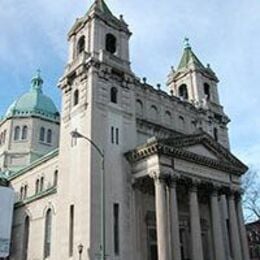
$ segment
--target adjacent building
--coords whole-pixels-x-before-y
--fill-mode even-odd
[[[123,16],[115,17],[103,0],[96,0],[85,15],[77,20],[68,34],[69,50],[68,62],[59,82],[62,103],[60,115],[51,99],[45,95],[43,81],[39,73],[32,80],[30,90],[14,102],[7,111],[0,123],[0,168],[17,194],[14,212],[10,260],[32,260],[99,259],[100,248],[105,249],[106,259],[123,260],[189,260],[249,260],[247,240],[241,208],[240,178],[248,168],[230,152],[228,129],[229,118],[225,113],[218,95],[218,77],[209,65],[205,66],[197,57],[186,38],[181,60],[176,68],[171,68],[167,81],[168,92],[159,85],[152,87],[145,78],[141,79],[132,71],[129,53],[129,41],[132,34]],[[106,179],[102,183],[102,171]],[[106,216],[102,225],[101,216]]]
[[[246,225],[247,236],[248,238],[249,249],[250,255],[250,259],[255,260],[259,260],[260,258],[260,220],[253,222]]]

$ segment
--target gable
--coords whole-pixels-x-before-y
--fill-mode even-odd
[[[204,146],[205,145],[199,144],[195,144],[197,145],[188,146],[190,147],[186,147],[183,149],[187,151],[202,156],[207,157],[214,160],[219,160],[219,158],[211,151]]]
[[[156,138],[149,142],[141,146],[136,147],[136,149],[130,151],[125,154],[127,158],[130,162],[135,162],[143,159],[154,154],[161,154],[173,157],[179,159],[188,161],[213,168],[218,169],[223,171],[240,175],[245,173],[248,169],[246,165],[245,165],[238,159],[228,150],[215,141],[212,137],[205,133],[195,134],[182,136],[172,137],[165,139],[157,140]]]

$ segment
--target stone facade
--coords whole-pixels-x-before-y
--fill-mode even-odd
[[[173,260],[221,260],[225,259],[248,260],[248,254],[240,202],[240,177],[248,168],[229,152],[228,125],[229,119],[225,114],[219,100],[217,88],[218,79],[210,67],[204,67],[186,41],[182,59],[177,69],[171,69],[167,83],[170,94],[161,89],[160,84],[155,88],[147,83],[145,79],[140,80],[131,70],[129,54],[129,41],[131,33],[123,17],[117,18],[112,14],[103,0],[97,0],[90,8],[86,15],[76,21],[69,33],[69,59],[64,73],[59,82],[62,100],[60,123],[60,134],[56,136],[55,145],[58,149],[46,154],[46,149],[38,160],[26,161],[26,166],[8,173],[10,184],[18,194],[14,213],[12,246],[10,259],[26,259],[31,260],[46,259],[53,260],[76,259],[97,259],[100,250],[101,224],[101,198],[103,190],[105,199],[105,239],[106,259],[142,260],[146,259]],[[3,121],[0,133],[6,129],[9,137],[15,117]],[[104,154],[105,189],[101,190],[101,181],[102,159],[100,154]],[[25,147],[13,150],[23,152],[27,151]],[[72,131],[79,133],[77,138],[71,136]],[[3,153],[10,148],[3,145]],[[53,127],[59,126],[56,122],[52,122]],[[38,129],[39,123],[31,128]]]

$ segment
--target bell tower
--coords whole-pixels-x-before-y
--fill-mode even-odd
[[[209,64],[205,67],[195,54],[192,49],[188,38],[185,38],[184,43],[184,49],[182,57],[176,72],[173,68],[169,75],[167,84],[174,95],[178,97],[182,100],[192,103],[197,106],[207,106],[211,104],[220,105],[217,87],[219,81],[216,75],[211,68]]]
[[[84,244],[84,254],[89,255],[82,258],[95,259],[101,248],[100,238],[102,232],[100,219],[103,214],[101,210],[101,193],[105,194],[106,206],[102,210],[106,215],[107,234],[112,233],[111,226],[114,215],[111,209],[120,211],[120,218],[126,218],[130,215],[128,209],[123,202],[127,199],[124,192],[125,186],[124,163],[122,155],[129,147],[135,137],[126,133],[125,128],[130,132],[134,132],[135,123],[129,115],[132,94],[128,85],[133,76],[130,66],[129,53],[129,41],[131,34],[122,15],[118,18],[112,14],[104,0],[95,0],[84,16],[77,20],[68,34],[69,50],[69,59],[63,75],[59,82],[62,98],[60,158],[59,156],[60,171],[65,173],[59,179],[59,188],[60,200],[57,204],[57,221],[60,225],[58,247],[68,247],[70,257],[76,258],[77,253],[72,245]],[[107,189],[103,190],[101,186],[101,169],[100,156],[88,141],[88,139],[98,147],[105,157],[104,168],[106,172],[105,185]],[[63,228],[63,217],[67,215],[71,222],[75,222],[75,237],[70,237],[71,231]],[[109,255],[113,255],[113,259],[117,259],[117,250],[114,250],[111,239],[107,239],[106,249]],[[61,252],[57,259],[69,259],[66,250]],[[70,134],[76,131],[86,138],[76,139]],[[128,253],[126,248],[121,247],[122,260]],[[127,241],[131,237],[127,234],[121,236],[121,240]]]
[[[129,40],[131,33],[122,15],[118,18],[114,16],[104,1],[105,0],[95,0],[85,16],[76,20],[76,21],[68,35],[69,46],[69,64],[73,64],[84,57],[91,57],[120,69],[130,70],[129,53]]]
[[[172,94],[180,99],[181,101],[193,104],[206,118],[207,123],[203,125],[200,125],[200,128],[214,137],[214,139],[229,149],[228,127],[227,126],[230,121],[220,103],[218,91],[218,85],[219,81],[215,73],[211,68],[210,65],[204,66],[195,54],[192,49],[188,38],[185,38],[184,43],[184,50],[179,64],[176,70],[172,68],[168,76],[167,84]]]

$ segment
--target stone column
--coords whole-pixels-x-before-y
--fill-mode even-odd
[[[240,236],[238,227],[237,214],[236,215],[235,200],[234,195],[232,192],[229,196],[228,200],[229,208],[229,220],[230,230],[231,246],[232,256],[233,260],[243,260],[242,257],[241,251]]]
[[[222,249],[224,249],[223,236],[221,218],[219,205],[218,200],[218,194],[217,190],[213,190],[210,197],[211,207],[212,224],[213,236],[214,248],[215,256],[215,260],[224,260],[225,258],[225,251]]]
[[[226,260],[230,260],[231,256],[230,251],[230,241],[227,224],[228,216],[228,210],[227,203],[226,194],[221,194],[221,199],[220,203],[222,215],[222,227],[224,242],[225,254],[225,258]]]
[[[176,181],[175,179],[171,179],[170,188],[170,202],[171,230],[171,240],[172,244],[171,246],[172,250],[172,254],[173,260],[181,260],[180,243],[179,221],[178,210],[177,194],[176,189]]]
[[[167,215],[168,209],[167,211],[166,190],[166,186],[165,182],[162,178],[156,177],[154,178],[155,190],[155,199],[156,215],[157,237],[158,259],[159,260],[169,260],[169,238],[167,226],[168,221],[167,220]]]
[[[173,259],[172,254],[172,244],[171,229],[170,231],[171,227],[171,210],[170,203],[171,205],[170,196],[170,189],[168,180],[167,179],[166,186],[166,191],[167,207],[167,223],[168,233],[168,237],[169,247],[168,245],[169,253],[169,259]]]
[[[203,260],[203,250],[201,232],[200,218],[199,209],[198,197],[197,192],[198,192],[197,187],[197,185],[193,185],[190,189],[190,206],[190,216],[191,236],[191,240],[192,246],[191,244],[192,250],[191,252],[192,256],[192,260]]]
[[[243,255],[243,260],[248,260],[250,259],[249,254],[249,250],[247,236],[246,231],[243,214],[242,209],[241,199],[241,195],[239,195],[237,202],[237,206],[238,224],[240,233],[241,243]]]

